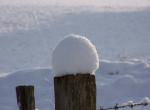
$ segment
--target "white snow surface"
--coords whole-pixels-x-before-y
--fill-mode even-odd
[[[97,98],[97,107],[101,106],[106,107],[112,107],[116,105],[117,103],[122,106],[123,102],[127,104],[128,101],[133,101],[134,103],[139,102],[149,102],[150,94],[150,86],[149,88],[150,82],[150,60],[146,60],[146,61],[135,59],[129,60],[125,59],[127,60],[121,61],[120,61],[101,60],[101,68],[96,71],[96,76]],[[18,85],[33,85],[35,86],[35,90],[36,108],[40,110],[55,110],[54,100],[53,79],[55,75],[50,69],[42,68],[44,69],[38,69],[24,70],[13,73],[9,75],[0,77],[0,110],[18,110],[16,98],[15,87]],[[136,109],[141,110],[149,110],[150,106],[145,107],[143,106],[139,108]],[[129,110],[129,108],[125,109],[123,110]],[[143,98],[146,97],[148,98]]]
[[[86,38],[86,37],[78,35],[72,34],[71,34],[67,36],[57,45],[52,54],[52,67],[54,71],[56,76],[61,76],[67,74],[75,74],[79,73],[83,74],[87,73],[94,74],[97,69],[98,69],[99,65],[99,59],[96,48],[91,42],[91,41]]]
[[[142,99],[141,102],[146,104],[150,104],[150,100],[149,97],[146,97]]]
[[[4,73],[8,73],[12,72],[26,69],[30,69],[40,67],[51,67],[51,54],[53,49],[60,40],[66,35],[70,33],[85,35],[89,39],[96,45],[97,51],[101,58],[102,59],[113,60],[117,60],[121,57],[135,58],[142,59],[148,59],[150,54],[150,36],[150,24],[149,26],[150,19],[150,10],[149,8],[141,10],[140,9],[129,11],[119,8],[120,12],[110,8],[98,9],[91,7],[66,8],[62,7],[51,7],[47,6],[43,7],[28,6],[20,7],[1,6],[0,9],[0,70],[0,74]]]
[[[127,105],[131,105],[130,106],[134,104],[134,102],[133,101],[129,101],[128,100]]]
[[[51,68],[51,53],[57,42],[65,35],[69,33],[73,33],[86,36],[97,46],[97,50],[101,57],[101,59],[108,59],[106,60],[101,60],[101,65],[100,70],[96,71],[97,97],[97,106],[110,107],[116,105],[117,103],[121,104],[130,100],[137,102],[146,97],[150,97],[150,48],[150,30],[150,8],[140,9],[138,8],[134,10],[121,8],[113,8],[106,7],[98,9],[94,7],[84,7],[70,8],[52,6],[54,7],[46,6],[45,7],[25,6],[12,7],[6,6],[0,6],[0,77],[0,110],[18,110],[16,99],[15,87],[18,85],[27,85],[31,84],[35,85],[35,92],[36,106],[38,110],[54,110],[53,79],[54,75],[51,69],[40,69],[43,68]],[[140,110],[149,110],[150,106],[137,109]],[[120,59],[121,57],[121,61],[117,61]]]

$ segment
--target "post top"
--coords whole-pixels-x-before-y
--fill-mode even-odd
[[[54,79],[57,78],[58,79],[59,78],[72,77],[95,77],[95,75],[93,74],[88,73],[84,74],[76,73],[78,74],[68,74],[60,76],[55,76]]]

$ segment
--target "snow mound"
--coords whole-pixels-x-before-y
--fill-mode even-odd
[[[97,69],[98,69],[99,65],[99,59],[96,48],[95,47],[91,42],[90,40],[89,40],[85,37],[77,35],[71,34],[64,38],[56,47],[53,52],[52,57],[52,63],[53,71],[54,71],[56,76],[61,76],[66,74],[87,73],[94,74]]]
[[[128,101],[127,104],[128,105],[132,106],[133,104],[134,106],[134,102],[132,101]]]
[[[109,107],[113,106],[118,103],[121,103],[125,105],[127,105],[130,103],[123,103],[128,101],[131,100],[134,102],[139,102],[142,98],[143,100],[139,103],[143,102],[144,103],[150,102],[148,98],[143,99],[143,97],[150,97],[149,91],[150,93],[150,88],[147,86],[150,85],[150,64],[149,60],[133,59],[127,59],[123,61],[121,61],[101,60],[101,69],[97,71],[96,77],[97,91],[99,94],[97,95],[97,99],[101,101],[97,106],[101,106],[102,105],[106,107],[111,106]],[[150,107],[149,105],[148,108],[143,108],[139,110],[146,110]]]
[[[148,97],[144,97],[146,98],[143,98],[141,102],[145,104],[150,104],[150,99]]]

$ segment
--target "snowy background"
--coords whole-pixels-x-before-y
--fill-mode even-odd
[[[39,5],[35,0],[31,3],[27,0],[27,2],[16,0],[13,3],[8,0],[0,0],[1,4],[0,5],[0,110],[16,110],[17,108],[15,92],[15,87],[19,84],[35,84],[36,107],[40,110],[47,110],[49,109],[54,110],[53,83],[53,75],[51,68],[51,60],[52,50],[63,37],[71,33],[77,34],[85,36],[93,42],[96,45],[100,59],[102,60],[100,68],[96,73],[97,83],[97,106],[112,106],[117,103],[123,103],[129,101],[127,100],[139,101],[144,97],[150,97],[150,45],[150,5],[149,0],[134,0],[131,2],[120,2],[116,0],[109,1],[105,0],[99,6],[96,0],[91,2],[90,0],[79,2],[76,0],[72,0],[75,2],[69,2],[66,0],[63,3],[59,2],[50,2],[51,5],[45,5],[47,1],[45,0],[44,4]]]

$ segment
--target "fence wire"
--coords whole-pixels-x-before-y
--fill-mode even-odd
[[[116,110],[124,108],[129,108],[133,109],[135,107],[139,107],[143,106],[144,107],[150,105],[150,103],[144,102],[146,103],[140,102],[142,103],[136,103],[130,104],[120,105],[116,104],[115,106],[107,108],[104,108],[100,106],[97,110]]]

